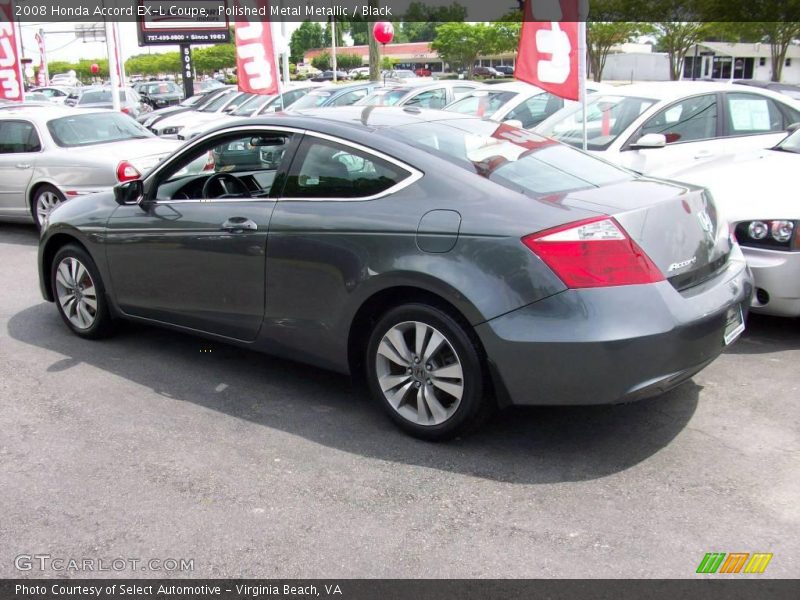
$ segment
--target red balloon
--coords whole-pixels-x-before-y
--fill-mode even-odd
[[[95,63],[90,66],[91,73],[95,74],[99,73],[100,69],[99,65]]]
[[[392,41],[394,34],[394,29],[391,22],[383,21],[375,23],[373,27],[373,35],[376,41],[382,44],[386,44]]]

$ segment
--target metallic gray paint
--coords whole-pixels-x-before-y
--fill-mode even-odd
[[[560,279],[519,240],[526,234],[610,212],[631,224],[644,214],[634,200],[684,195],[700,203],[701,189],[645,178],[609,192],[603,188],[544,200],[527,197],[378,133],[380,129],[346,118],[370,110],[324,109],[341,120],[281,115],[239,123],[255,130],[272,126],[308,129],[378,150],[425,173],[421,179],[391,195],[365,201],[340,199],[177,202],[143,206],[118,206],[109,193],[73,201],[55,209],[42,236],[39,261],[43,295],[50,300],[47,259],[68,235],[84,245],[99,267],[114,314],[220,339],[343,372],[350,370],[348,344],[355,315],[374,295],[411,288],[434,294],[450,304],[474,327],[488,355],[498,392],[513,404],[609,403],[633,396],[664,378],[674,384],[721,353],[725,314],[729,307],[750,301],[750,276],[736,246],[725,268],[707,282],[680,293],[668,283],[569,291]],[[259,230],[234,234],[220,230],[220,223],[237,215],[256,221]],[[439,113],[406,114],[399,108],[388,120],[439,119]],[[669,242],[675,252],[698,241],[675,234]],[[613,203],[624,203],[629,213],[608,208]]]

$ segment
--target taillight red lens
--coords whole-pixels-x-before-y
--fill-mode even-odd
[[[128,107],[121,107],[121,112],[125,114],[131,114],[131,109]]]
[[[543,260],[569,288],[588,288],[653,283],[665,280],[663,275],[652,261],[612,217],[600,217],[575,222],[526,236],[521,241]]]
[[[214,171],[216,167],[215,159],[214,155],[212,151],[208,151],[207,155],[207,159],[205,164],[202,171]]]
[[[116,171],[116,175],[119,182],[124,182],[139,179],[141,176],[140,172],[130,163],[127,161],[123,161],[119,163]]]

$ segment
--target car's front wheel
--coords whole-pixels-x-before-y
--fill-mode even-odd
[[[485,397],[484,375],[480,349],[464,326],[440,309],[430,305],[413,303],[397,307],[387,312],[373,328],[367,348],[366,367],[368,382],[372,395],[382,404],[394,422],[411,435],[432,441],[445,440],[469,431],[481,423],[491,411],[492,401]]]
[[[51,185],[43,185],[37,189],[33,202],[33,215],[37,227],[41,229],[43,223],[45,219],[53,209],[65,200],[65,196],[55,187]]]
[[[54,258],[51,270],[51,283],[59,313],[66,324],[74,333],[81,337],[95,339],[105,337],[113,331],[113,322],[107,302],[104,287],[98,270],[93,260],[84,249],[76,245],[69,244],[59,249]]]

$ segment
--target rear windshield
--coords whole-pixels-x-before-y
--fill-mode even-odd
[[[387,129],[386,133],[420,149],[443,158],[505,187],[536,197],[583,188],[596,187],[633,178],[633,174],[602,160],[523,129],[478,119],[457,120],[419,123]]]
[[[408,89],[398,88],[399,89],[385,90],[378,91],[356,103],[358,105],[383,106],[392,106],[398,103],[407,95],[409,91]]]
[[[112,102],[111,90],[99,90],[97,91],[87,91],[82,94],[79,99],[78,104],[101,103],[105,102],[110,103]],[[126,100],[125,91],[123,90],[118,91],[121,102]]]
[[[62,147],[72,147],[85,146],[132,139],[155,137],[148,130],[127,115],[111,112],[103,112],[69,116],[48,121],[47,126],[50,133],[56,144]]]
[[[594,95],[588,100],[587,113],[587,149],[592,150],[603,150],[608,148],[627,128],[635,119],[656,102],[656,100],[645,98],[609,95]],[[580,104],[569,108],[565,108],[540,124],[535,131],[576,147],[583,147],[583,112]]]
[[[139,91],[151,95],[172,93],[176,92],[177,88],[174,84],[167,82],[160,82],[156,83],[148,84],[140,86]]]
[[[471,93],[467,96],[448,105],[445,110],[470,115],[484,117],[490,117],[502,106],[518,94],[516,92],[508,91],[492,91],[480,90]]]

